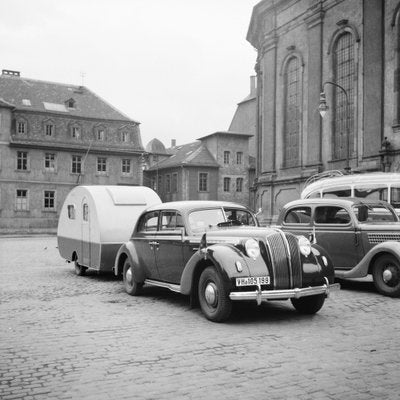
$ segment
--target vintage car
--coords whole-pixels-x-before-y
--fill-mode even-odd
[[[334,263],[336,278],[359,278],[372,274],[376,289],[382,294],[393,297],[400,297],[400,222],[393,207],[385,201],[352,198],[320,198],[293,201],[285,205],[280,214],[276,225],[284,231],[309,238],[312,243],[316,243],[326,250]]]
[[[294,307],[301,313],[312,314],[319,311],[331,289],[338,289],[339,285],[334,283],[334,270],[329,258],[319,246],[311,246],[309,240],[302,236],[297,236],[275,229],[259,227],[255,215],[245,207],[231,202],[203,201],[184,201],[165,203],[150,207],[140,216],[129,241],[121,246],[117,254],[114,267],[115,275],[122,275],[126,292],[131,295],[139,295],[144,284],[159,286],[190,296],[192,306],[199,305],[206,318],[213,321],[222,321],[228,318],[231,312],[232,302],[252,300],[258,304],[268,300],[285,300],[290,299]]]

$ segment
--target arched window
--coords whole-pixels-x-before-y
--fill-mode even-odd
[[[354,148],[354,101],[355,79],[355,43],[354,36],[349,32],[343,32],[337,39],[333,49],[333,62],[334,82],[344,88],[347,93],[347,100],[345,94],[340,88],[334,87],[334,103],[333,136],[333,159],[345,159],[353,154]],[[349,152],[348,149],[348,144],[349,142]]]
[[[284,73],[285,97],[283,146],[284,150],[284,164],[286,167],[299,166],[300,123],[301,113],[301,99],[300,76],[300,61],[298,57],[294,56],[287,61]]]

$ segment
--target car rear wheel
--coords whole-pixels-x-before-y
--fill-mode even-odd
[[[81,276],[85,275],[86,272],[88,268],[83,266],[79,264],[77,259],[75,259],[74,262],[74,267],[76,275]]]
[[[381,294],[391,297],[400,297],[400,263],[394,256],[390,255],[385,255],[380,257],[376,260],[374,264],[372,273],[373,277],[373,281],[376,288]]]
[[[321,295],[316,295],[298,298],[299,299],[293,298],[290,300],[297,311],[303,314],[314,314],[318,312],[322,307],[325,301],[325,295],[323,294],[319,294]]]
[[[129,260],[127,259],[124,264],[123,269],[123,280],[125,291],[129,294],[133,296],[139,295],[142,289],[143,285],[143,283],[136,282],[134,278],[134,275],[133,268]]]
[[[232,308],[232,304],[221,277],[214,267],[207,267],[202,273],[199,280],[198,291],[199,302],[202,311],[206,318],[214,322],[221,322],[229,318]]]

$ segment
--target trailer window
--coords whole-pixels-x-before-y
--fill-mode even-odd
[[[88,205],[89,204],[85,203],[83,205],[83,211],[82,213],[83,217],[83,221],[88,221],[89,219],[89,210]]]
[[[73,205],[68,205],[67,208],[68,214],[68,218],[71,219],[75,219],[75,206]]]

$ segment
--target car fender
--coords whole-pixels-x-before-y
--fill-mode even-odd
[[[321,246],[317,244],[312,244],[311,247],[316,263],[318,264],[324,277],[328,278],[330,283],[334,283],[334,278],[335,274],[333,261],[327,251]],[[303,265],[304,265],[306,260],[303,260]]]
[[[215,267],[229,288],[230,284],[230,278],[237,274],[235,263],[239,258],[245,271],[246,267],[248,275],[248,267],[247,263],[239,249],[231,244],[215,244],[199,250],[189,259],[182,273],[180,285],[180,292],[188,296],[191,292],[194,277],[198,271],[198,267],[202,269],[211,264]]]
[[[123,266],[126,259],[128,258],[130,262],[134,269],[134,275],[135,281],[139,282],[143,282],[145,278],[145,274],[142,268],[141,268],[136,250],[132,242],[128,242],[120,246],[116,256],[113,270],[115,275],[120,275],[123,271]]]
[[[395,241],[386,241],[378,244],[371,249],[356,266],[349,270],[339,270],[335,271],[335,276],[338,278],[356,278],[365,277],[369,272],[373,262],[379,255],[384,254],[392,254],[400,263],[400,243]]]

